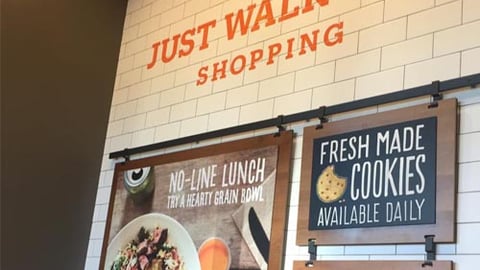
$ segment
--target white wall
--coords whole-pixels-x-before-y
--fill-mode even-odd
[[[331,105],[423,85],[436,80],[446,80],[480,72],[480,0],[330,0],[326,7],[315,6],[314,11],[265,27],[261,25],[260,30],[228,40],[225,29],[225,14],[247,8],[251,2],[258,4],[262,1],[182,0],[130,0],[128,7],[103,161],[85,269],[98,269],[115,160],[107,158],[110,152],[205,132],[316,108],[322,105]],[[457,270],[477,269],[480,261],[480,213],[476,208],[480,201],[480,102],[480,88],[455,91],[446,96],[459,98],[461,107],[458,186],[457,243],[439,245],[437,259],[454,260]],[[245,71],[237,75],[227,73],[226,78],[196,86],[197,72],[202,67],[243,54],[280,42],[285,46],[286,40],[319,29],[322,34],[328,26],[339,21],[344,23],[343,43],[328,47],[320,43],[316,49],[299,56],[296,42],[295,56],[286,60],[284,54],[271,65],[266,65],[265,60],[258,62],[256,69]],[[200,36],[195,36],[196,46],[191,54],[168,63],[157,62],[153,69],[146,69],[152,54],[152,44],[206,22],[216,18],[216,25],[208,35],[209,49],[199,50]],[[424,249],[423,245],[375,245],[371,246],[341,246],[319,247],[319,259],[361,259],[370,260],[393,259],[423,259]],[[285,269],[290,269],[294,259],[307,259],[307,248],[295,246],[295,234],[300,176],[302,128],[310,123],[299,123],[288,126],[297,133],[293,161],[292,189],[287,240]],[[426,97],[412,101],[370,108],[345,114],[332,116],[331,121],[429,101]],[[273,128],[162,150],[144,155],[152,155],[271,132]],[[273,12],[278,19],[282,0],[272,0]],[[291,0],[288,5],[292,7],[305,2]]]

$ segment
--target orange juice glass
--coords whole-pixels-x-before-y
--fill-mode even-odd
[[[201,270],[225,270],[229,269],[231,260],[230,255],[230,251],[227,245],[223,239],[216,237],[212,237],[207,239],[203,242],[199,248],[198,253],[201,266]]]

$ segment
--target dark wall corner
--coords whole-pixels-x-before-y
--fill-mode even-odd
[[[1,269],[83,269],[86,256],[98,182],[103,155],[105,138],[126,9],[127,0],[42,1],[32,0],[2,0],[1,5],[1,195]]]

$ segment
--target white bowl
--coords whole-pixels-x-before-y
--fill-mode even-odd
[[[197,251],[193,241],[186,229],[178,222],[174,219],[166,215],[158,213],[152,213],[140,216],[131,221],[118,232],[109,244],[107,249],[104,269],[107,270],[111,269],[111,266],[119,251],[123,249],[129,242],[135,239],[142,225],[147,230],[151,231],[158,226],[159,228],[168,228],[168,241],[172,246],[176,246],[180,256],[185,265],[185,270],[200,270],[200,264]]]

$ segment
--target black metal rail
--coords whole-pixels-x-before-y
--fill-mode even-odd
[[[228,128],[212,131],[148,145],[132,148],[127,148],[123,150],[109,153],[109,158],[113,159],[122,157],[128,159],[132,155],[161,149],[193,142],[197,142],[218,137],[231,135],[239,133],[271,127],[278,127],[280,130],[286,124],[318,118],[322,118],[326,116],[373,106],[424,96],[431,95],[437,97],[443,92],[464,87],[474,87],[480,83],[480,73],[444,81],[436,81],[431,84],[421,86],[386,94],[331,106],[321,106],[320,108],[287,115],[279,115],[278,117],[236,126]]]

